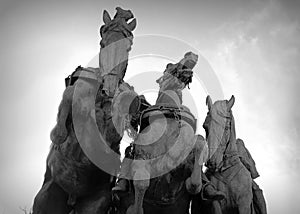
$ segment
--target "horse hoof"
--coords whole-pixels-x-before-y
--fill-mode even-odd
[[[202,183],[196,184],[196,183],[194,184],[192,183],[191,178],[190,176],[185,182],[186,188],[189,193],[194,195],[199,193],[200,192],[202,187]]]
[[[132,204],[128,209],[127,208],[126,214],[144,214],[143,209],[139,209],[141,210],[135,208]]]
[[[131,204],[131,207],[130,205],[126,212],[126,214],[135,214],[136,213],[134,208]]]

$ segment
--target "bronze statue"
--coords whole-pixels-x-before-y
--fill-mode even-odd
[[[195,135],[196,122],[194,117],[186,106],[182,106],[182,91],[192,80],[192,69],[195,65],[197,61],[197,56],[189,51],[179,63],[175,64],[168,64],[163,76],[156,81],[160,86],[159,94],[155,105],[144,110],[141,116],[140,131],[133,145],[126,149],[126,157],[135,159],[131,161],[127,158],[122,165],[120,179],[117,186],[114,189],[121,198],[117,207],[117,213],[163,213],[167,212],[174,213],[187,213],[189,209],[189,205],[191,198],[191,194],[195,194],[200,192],[202,187],[202,165],[205,159],[205,142],[203,137],[199,135]],[[206,182],[205,183],[205,192],[211,200],[223,199],[223,194],[214,190],[214,188]],[[129,186],[129,182],[125,179],[131,173],[134,181]]]
[[[99,57],[99,68],[84,68],[80,66],[66,79],[66,87],[58,111],[57,122],[50,135],[52,143],[48,157],[44,182],[34,201],[33,214],[81,214],[104,213],[114,214],[189,213],[191,199],[192,203],[191,210],[193,214],[200,213],[255,213],[266,214],[266,205],[262,191],[253,180],[259,176],[254,161],[242,140],[236,139],[234,119],[231,110],[235,98],[214,102],[207,96],[208,114],[203,125],[206,132],[207,141],[200,135],[195,135],[196,127],[196,119],[187,107],[182,104],[182,90],[192,82],[193,70],[199,57],[191,52],[186,53],[183,59],[175,64],[169,63],[163,74],[157,81],[160,88],[156,104],[151,107],[143,95],[138,95],[130,85],[123,80],[127,69],[129,51],[133,43],[133,31],[136,26],[136,21],[131,11],[116,7],[117,12],[112,19],[107,11],[102,12],[104,24],[100,29],[101,39]],[[89,142],[95,140],[95,131],[101,135],[99,142],[102,154],[95,150],[93,154],[100,155],[120,154],[119,146],[125,130],[134,139],[134,143],[126,149],[125,159],[121,165],[119,159],[114,159],[115,171],[109,172],[99,168],[88,152],[95,149]],[[206,173],[202,173],[202,167],[205,162],[207,167]],[[120,166],[120,176],[116,184],[116,176]]]
[[[102,39],[100,43],[101,47],[99,55],[99,65],[100,71],[97,75],[99,82],[103,82],[103,93],[105,93],[109,96],[113,97],[114,93],[119,81],[123,79],[125,74],[128,62],[128,53],[131,49],[133,38],[132,32],[136,26],[136,19],[134,19],[129,23],[126,22],[133,18],[133,13],[129,10],[124,10],[119,7],[116,7],[117,13],[112,20],[106,10],[103,14],[103,19],[105,24],[100,28],[100,32]]]
[[[231,108],[233,107],[235,100],[234,96],[229,100],[216,101],[214,104],[208,95],[206,102],[208,107],[208,113],[203,126],[205,130],[209,149],[209,157],[206,163],[208,169],[206,173],[207,177],[214,185],[217,189],[223,191],[227,197],[223,200],[219,201],[206,201],[200,196],[194,198],[193,200],[191,209],[193,214],[200,213],[211,213],[215,214],[234,213],[254,213],[253,203],[252,182],[251,174],[241,160],[237,145],[236,141],[235,126],[234,119]]]
[[[133,96],[137,96],[132,87],[123,81],[126,70],[128,57],[133,37],[131,32],[135,27],[136,21],[127,24],[127,20],[133,17],[132,13],[117,7],[117,12],[114,19],[111,20],[108,13],[104,10],[103,17],[105,25],[101,27],[101,33],[102,37],[100,54],[99,55],[99,68],[86,68],[78,67],[71,77],[67,79],[67,86],[64,92],[62,100],[60,104],[57,119],[57,123],[51,133],[52,145],[47,160],[47,166],[43,186],[35,198],[33,208],[33,214],[68,214],[72,209],[76,214],[85,213],[106,213],[109,208],[111,200],[111,189],[114,185],[116,179],[111,175],[103,171],[92,163],[82,150],[79,142],[87,140],[92,137],[87,133],[81,133],[88,130],[96,122],[99,131],[105,140],[104,144],[114,152],[119,154],[119,146],[124,130],[119,126],[114,125],[113,120],[121,121],[123,123],[126,118],[118,113],[112,106],[113,100],[118,99],[114,96],[115,92],[122,93],[126,91]],[[80,119],[77,125],[77,130],[74,129],[74,118]],[[120,103],[119,109],[124,105],[131,105],[127,103]],[[137,113],[139,109],[134,109],[133,112]]]

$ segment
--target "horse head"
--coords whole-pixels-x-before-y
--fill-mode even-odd
[[[135,138],[137,134],[139,118],[141,111],[143,111],[148,104],[143,95],[139,96],[134,90],[134,88],[127,83],[123,81],[117,89],[114,97],[112,103],[112,120],[114,124],[116,129],[122,137],[125,130],[131,138]]]
[[[104,83],[103,90],[108,96],[113,96],[115,90],[119,83],[123,78],[125,74],[128,62],[128,56],[131,49],[133,37],[132,31],[136,28],[136,19],[133,18],[133,13],[129,10],[124,10],[119,7],[116,8],[117,12],[112,20],[108,12],[104,9],[103,16],[104,25],[100,29],[100,34],[102,38],[100,43],[101,47],[99,57],[100,78],[99,76],[98,79],[102,79]],[[128,24],[129,19],[134,19],[129,23]]]
[[[189,52],[184,55],[184,57],[179,63],[173,64],[171,63],[167,64],[166,68],[162,76],[155,81],[160,85],[159,95],[156,103],[172,103],[176,105],[182,105],[182,90],[192,82],[193,72],[192,70],[196,64],[198,59],[197,55],[191,52]]]
[[[211,98],[207,95],[206,102],[208,107],[208,111],[203,127],[206,132],[206,138],[208,143],[209,151],[209,155],[207,163],[207,167],[214,170],[217,170],[221,168],[226,154],[229,152],[233,152],[237,151],[235,141],[235,131],[234,120],[231,109],[233,107],[235,100],[234,96],[231,97],[230,100],[223,100],[217,101],[213,103]]]
[[[100,34],[102,38],[101,42],[100,43],[101,47],[103,48],[109,45],[114,42],[116,42],[119,40],[126,38],[132,42],[132,38],[133,36],[132,31],[135,29],[136,25],[136,20],[130,10],[123,10],[122,8],[118,7],[116,8],[117,12],[112,20],[109,14],[106,10],[104,10],[103,15],[103,20],[104,24],[100,29]],[[130,23],[126,23],[131,19],[134,19]],[[131,44],[127,47],[130,48]]]

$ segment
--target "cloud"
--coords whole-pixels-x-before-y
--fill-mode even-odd
[[[281,9],[281,5],[272,1],[269,6],[262,9],[259,13],[255,14],[246,21],[223,25],[224,29],[219,29],[219,41],[215,51],[206,52],[221,80],[225,91],[228,95],[233,92],[238,94],[248,106],[244,106],[249,110],[258,110],[271,118],[260,118],[262,122],[268,119],[276,124],[277,129],[287,131],[297,135],[298,131],[291,131],[291,127],[299,127],[299,114],[297,110],[297,105],[300,101],[297,95],[300,79],[300,74],[298,71],[300,64],[299,60],[300,52],[299,48],[300,24],[296,21],[291,21],[288,15]]]
[[[286,191],[286,201],[294,201],[292,197],[293,189],[300,187],[299,183],[293,183],[288,179],[300,178],[296,172],[300,170],[299,158],[300,154],[300,117],[299,108],[300,100],[299,96],[300,76],[299,70],[300,66],[300,24],[294,13],[290,14],[287,9],[288,5],[282,5],[282,2],[270,1],[263,8],[246,19],[226,23],[215,31],[217,44],[211,49],[206,49],[204,53],[208,58],[220,79],[225,93],[225,98],[229,99],[231,94],[236,94],[236,103],[233,109],[236,118],[237,136],[245,140],[246,145],[249,149],[257,163],[263,185],[267,190],[267,198],[271,204],[271,213],[282,211],[286,213],[295,209],[298,205],[289,206],[290,202],[280,207],[276,205],[279,200],[272,188],[284,185],[281,189]],[[279,175],[281,179],[275,180]]]

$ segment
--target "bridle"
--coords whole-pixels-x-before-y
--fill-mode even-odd
[[[208,116],[210,121],[207,122],[207,118],[205,121],[203,125],[203,127],[207,133],[209,128],[208,125],[212,122],[216,123],[218,126],[222,126],[223,128],[223,132],[221,138],[220,143],[212,156],[217,154],[222,156],[222,161],[217,165],[219,166],[210,166],[209,163],[210,157],[208,160],[206,164],[206,166],[210,169],[217,171],[217,170],[221,169],[224,164],[224,161],[229,158],[235,155],[236,154],[229,154],[227,153],[227,149],[230,143],[231,132],[232,124],[232,114],[230,111],[230,117],[220,114],[222,113],[217,112],[219,116],[226,119],[225,124],[225,126],[222,124],[208,112]],[[228,132],[230,132],[229,139],[223,140],[226,136],[227,131]],[[229,119],[229,124],[228,122]]]

